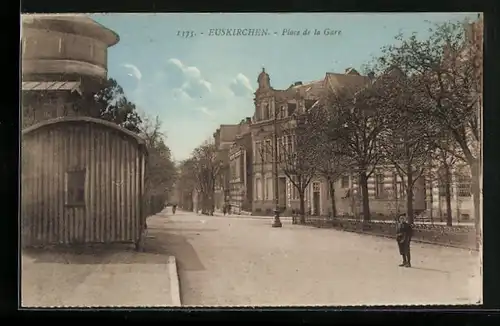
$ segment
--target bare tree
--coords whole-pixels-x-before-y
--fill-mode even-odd
[[[316,173],[316,160],[319,154],[314,149],[313,143],[309,130],[307,115],[300,114],[280,122],[277,131],[277,136],[279,140],[277,142],[277,156],[278,160],[277,164],[278,170],[284,173],[299,195],[299,205],[300,223],[305,224],[305,191]],[[261,149],[261,157],[273,157],[273,141],[270,142],[265,142]]]
[[[421,179],[431,160],[431,155],[436,143],[436,139],[440,134],[438,127],[427,120],[425,114],[418,111],[420,104],[420,97],[413,94],[413,80],[409,78],[399,68],[391,68],[389,73],[377,79],[378,97],[378,106],[386,106],[387,121],[386,128],[382,134],[379,142],[380,150],[384,152],[385,164],[390,167],[394,167],[403,182],[406,196],[406,212],[410,223],[413,223],[414,215],[413,203],[414,197],[414,187],[416,182]]]
[[[222,164],[218,158],[217,151],[214,143],[208,141],[195,149],[192,154],[194,171],[198,189],[201,196],[202,210],[202,214],[213,214],[214,206],[214,197],[216,181],[218,175]]]
[[[339,149],[341,145],[335,135],[328,130],[329,122],[330,117],[322,101],[318,101],[313,107],[305,112],[305,115],[308,123],[303,127],[308,130],[304,130],[309,136],[308,142],[309,142],[310,151],[314,150],[317,153],[321,153],[321,155],[316,155],[316,170],[317,174],[325,178],[328,186],[331,204],[332,216],[334,219],[337,215],[336,201],[335,194],[335,184],[341,176],[349,172],[352,161],[349,158],[342,156]]]
[[[459,156],[460,149],[451,135],[444,134],[435,140],[435,149],[431,152],[432,156],[432,175],[429,177],[438,182],[438,186],[440,194],[444,192],[446,207],[446,221],[448,226],[452,226],[452,217],[453,215],[451,202],[452,198],[453,175],[458,175],[456,167],[467,162],[460,160]]]
[[[142,117],[142,122],[139,126],[139,133],[145,140],[149,153],[147,161],[147,167],[145,179],[145,183],[148,195],[160,198],[165,201],[171,191],[177,176],[177,170],[171,156],[171,152],[169,148],[166,144],[166,137],[161,131],[161,120],[156,116],[154,120],[148,117]]]
[[[180,194],[180,206],[184,209],[192,211],[194,209],[193,200],[193,194],[199,190],[197,181],[194,160],[193,158],[189,158],[180,163],[180,168],[179,177],[177,183],[177,189]]]
[[[479,118],[481,107],[480,101],[482,92],[481,83],[482,68],[478,63],[478,57],[482,57],[482,47],[477,45],[470,37],[466,37],[470,24],[461,22],[453,23],[449,22],[431,27],[431,36],[426,39],[419,39],[415,34],[406,39],[400,34],[397,38],[400,43],[385,48],[385,55],[382,64],[396,64],[410,74],[416,81],[413,91],[416,95],[420,95],[422,105],[419,109],[427,115],[426,121],[435,121],[443,131],[448,131],[461,150],[460,158],[465,160],[470,168],[472,180],[472,188],[478,246],[480,242],[480,209],[479,205],[480,197],[479,177],[480,173],[480,131]]]
[[[327,102],[329,116],[327,129],[331,135],[331,139],[337,143],[337,154],[350,159],[350,168],[359,178],[359,185],[361,189],[361,193],[363,212],[363,221],[370,221],[370,212],[368,188],[368,179],[372,175],[376,168],[383,158],[383,152],[378,147],[378,143],[381,138],[382,133],[386,130],[387,118],[387,107],[379,105],[377,90],[374,84],[371,84],[357,92],[353,89],[347,87],[331,94]]]

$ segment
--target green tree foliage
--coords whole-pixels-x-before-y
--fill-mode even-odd
[[[121,86],[114,79],[110,78],[107,82],[106,86],[99,92],[98,92],[94,98],[97,103],[98,109],[98,117],[105,120],[113,122],[129,130],[137,133],[140,132],[140,127],[142,120],[136,109],[136,105],[127,99]]]

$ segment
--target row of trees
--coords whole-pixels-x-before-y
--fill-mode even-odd
[[[211,141],[207,141],[193,150],[191,157],[181,163],[180,168],[180,172],[178,182],[179,189],[182,198],[197,196],[198,207],[195,209],[201,209],[202,214],[213,214],[215,201],[215,191],[216,187],[219,183],[220,176],[225,168],[225,165],[219,157],[216,145]]]
[[[149,154],[147,162],[147,167],[145,181],[146,192],[148,197],[161,198],[163,201],[167,199],[170,192],[171,192],[177,176],[177,170],[169,148],[166,144],[166,137],[161,131],[161,122],[159,117],[152,118],[145,115],[141,115],[138,111],[135,104],[128,100],[121,86],[113,79],[109,79],[106,86],[94,97],[98,108],[95,112],[96,117],[119,124],[121,126],[140,135],[145,139]]]
[[[380,168],[394,169],[403,182],[409,220],[413,219],[413,194],[416,181],[423,177],[431,181],[445,177],[449,177],[454,164],[465,164],[468,168],[475,211],[476,229],[479,233],[479,189],[480,111],[481,81],[478,77],[478,57],[482,57],[482,50],[471,43],[464,30],[469,24],[457,23],[444,23],[432,29],[428,39],[419,39],[416,34],[406,38],[398,34],[396,44],[384,48],[382,57],[378,58],[369,68],[374,76],[362,87],[344,85],[331,91],[311,108],[296,115],[292,127],[288,124],[280,124],[279,166],[299,193],[301,222],[305,220],[304,193],[313,176],[322,175],[329,183],[333,214],[336,214],[334,184],[345,173],[356,174],[361,193],[363,220],[370,221],[368,179]],[[450,196],[448,196],[448,224],[451,224],[451,213]],[[272,152],[273,148],[263,148],[263,151]],[[438,167],[444,174],[435,173]]]

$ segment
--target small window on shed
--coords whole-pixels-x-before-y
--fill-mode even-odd
[[[79,170],[77,171],[68,171],[66,174],[66,205],[85,205],[85,182],[86,170]]]

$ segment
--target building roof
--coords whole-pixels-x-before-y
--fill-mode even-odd
[[[74,81],[67,81],[63,82],[59,81],[32,81],[30,82],[22,82],[22,88],[21,86],[22,91],[68,91],[72,92],[75,91],[82,95],[81,87],[81,83]]]
[[[23,28],[27,27],[39,29],[60,31],[61,32],[73,34],[83,35],[101,40],[109,46],[112,46],[119,42],[119,38],[118,34],[95,21],[85,14],[71,14],[22,14],[22,26]]]
[[[347,68],[345,74],[328,72],[323,79],[306,83],[297,83],[294,85],[290,86],[289,90],[295,90],[301,92],[305,97],[320,98],[328,90],[336,90],[347,87],[356,90],[362,87],[368,83],[370,79],[366,76],[362,76],[352,68]]]
[[[317,80],[319,81],[314,81],[303,84],[302,83],[300,84],[291,86],[291,89],[293,89],[303,93],[306,96],[317,97],[321,96],[322,93],[324,89],[324,80]]]
[[[143,146],[146,151],[146,144],[144,138],[133,132],[116,124],[102,119],[98,119],[85,116],[72,116],[70,117],[60,117],[43,121],[22,130],[22,135],[28,134],[43,127],[48,126],[69,122],[85,122],[97,124],[115,130],[132,138],[140,145]]]
[[[356,91],[364,86],[369,83],[370,79],[366,76],[362,76],[358,74],[347,74],[331,73],[327,73],[325,77],[325,88],[327,88],[334,91],[347,88]]]

